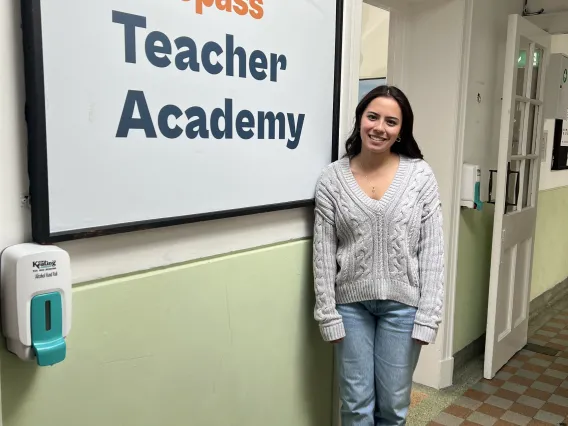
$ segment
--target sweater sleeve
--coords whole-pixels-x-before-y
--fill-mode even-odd
[[[422,216],[418,249],[418,259],[420,290],[420,296],[413,334],[413,338],[428,343],[434,343],[436,339],[438,328],[441,321],[444,295],[444,284],[445,276],[444,253],[443,225],[440,199],[437,185],[434,181],[429,198],[425,203]]]
[[[321,335],[325,341],[333,341],[343,338],[345,334],[342,318],[336,309],[335,296],[335,281],[337,269],[336,253],[337,245],[334,205],[328,190],[320,181],[317,185],[315,199],[315,213],[313,247],[313,263],[315,298],[314,318],[319,324]]]

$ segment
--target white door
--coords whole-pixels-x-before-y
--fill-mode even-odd
[[[490,192],[495,194],[495,209],[490,279],[484,377],[490,379],[527,343],[529,303],[540,166],[539,156],[540,140],[543,128],[543,108],[544,84],[549,55],[551,36],[519,15],[510,15],[508,26],[498,159],[496,178],[492,174],[493,185]]]

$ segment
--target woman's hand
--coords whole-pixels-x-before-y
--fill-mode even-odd
[[[345,339],[343,338],[329,342],[332,344],[337,344],[343,341]]]
[[[415,339],[413,340],[418,344],[422,346],[426,346],[430,344],[429,343]]]

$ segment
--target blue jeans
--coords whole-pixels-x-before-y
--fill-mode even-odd
[[[341,426],[370,426],[405,425],[410,401],[413,374],[419,357],[421,346],[411,338],[416,312],[416,308],[392,301],[377,301],[337,305],[338,312],[342,315],[346,333],[344,340],[336,345],[336,356],[340,390],[341,408]]]

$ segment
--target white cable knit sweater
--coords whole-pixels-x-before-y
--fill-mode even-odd
[[[434,344],[441,319],[444,291],[444,254],[441,207],[437,182],[431,169],[425,161],[401,156],[399,166],[393,181],[384,196],[378,201],[367,196],[359,186],[351,171],[348,158],[344,157],[325,168],[318,181],[315,196],[314,257],[314,270],[316,301],[314,316],[319,323],[322,336],[327,342],[345,337],[343,322],[336,309],[336,305],[372,300],[391,300],[417,307],[413,338]]]

